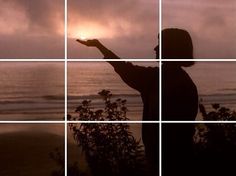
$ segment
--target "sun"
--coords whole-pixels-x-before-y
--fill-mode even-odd
[[[83,40],[87,40],[87,37],[82,35],[78,37],[79,39]]]
[[[105,38],[113,38],[115,36],[114,33],[105,28],[101,26],[96,24],[92,24],[76,25],[74,24],[69,27],[68,33],[68,37],[71,38],[78,38],[82,40],[94,39],[94,38],[98,39]]]
[[[94,31],[92,30],[86,30],[86,28],[78,27],[73,27],[75,28],[71,28],[69,31],[68,36],[71,38],[78,38],[82,40],[86,40],[90,38],[93,38],[94,36]]]

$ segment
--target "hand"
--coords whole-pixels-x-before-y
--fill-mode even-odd
[[[85,40],[87,41],[78,39],[76,41],[80,43],[89,47],[98,47],[100,44],[99,40],[95,39],[89,40]]]

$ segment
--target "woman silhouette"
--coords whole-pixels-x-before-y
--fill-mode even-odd
[[[162,120],[169,121],[194,121],[198,111],[198,94],[197,89],[190,76],[181,67],[189,67],[193,65],[194,61],[170,61],[168,62],[163,62],[162,69]],[[195,128],[194,124],[174,123],[176,124],[163,124],[162,131],[163,136],[162,140],[163,148],[163,174],[168,176],[171,175],[179,175],[186,176],[193,175],[192,170],[194,166],[193,136],[195,132]],[[162,48],[163,59],[193,59],[193,46],[191,38],[187,31],[178,29],[166,29],[161,32],[163,37]]]
[[[195,63],[192,61],[170,61],[168,62],[163,62],[162,69],[162,120],[195,120],[198,110],[198,94],[197,89],[195,85],[190,77],[181,67],[190,67]],[[162,43],[162,51],[163,59],[193,59],[193,47],[191,38],[188,32],[184,30],[178,29],[166,29],[162,31],[163,42]]]
[[[194,120],[196,116],[198,107],[198,96],[196,87],[191,79],[185,71],[180,67],[185,66],[189,66],[193,65],[193,61],[187,61],[183,62],[163,62],[162,83],[162,120]],[[140,92],[142,99],[144,108],[143,111],[143,120],[159,120],[159,92],[158,79],[159,67],[146,67],[136,66],[129,62],[122,62],[109,62],[114,68],[117,74],[119,74],[122,79],[126,84]],[[187,31],[179,29],[172,29],[166,29],[162,31],[163,40],[162,41],[162,51],[164,59],[193,59],[193,47],[191,38]],[[167,161],[168,167],[173,167],[173,164],[169,161],[176,157],[176,151],[171,149],[179,146],[180,141],[186,144],[185,149],[191,150],[189,148],[192,143],[192,139],[194,131],[194,126],[188,126],[186,129],[185,125],[180,133],[177,128],[163,128],[163,141],[168,145],[163,147],[170,155],[166,155],[163,162]],[[142,124],[142,137],[145,148],[145,153],[156,176],[158,172],[158,126],[155,124]],[[118,59],[120,58],[95,39],[85,41],[77,39],[77,41],[82,44],[91,47],[96,47],[103,54],[105,59]],[[158,46],[154,49],[156,52],[156,59],[159,55],[159,48]],[[176,142],[175,137],[179,138]]]

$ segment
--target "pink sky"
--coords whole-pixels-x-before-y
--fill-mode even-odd
[[[36,59],[41,58],[64,58],[64,0],[38,0],[34,1],[30,0],[2,0],[0,8],[0,36],[1,40],[0,45],[0,58],[6,58],[4,59],[13,58],[17,59],[20,58],[32,58]]]
[[[158,28],[158,1],[154,0],[101,0],[97,1],[91,0],[68,0],[69,14],[69,23],[68,30],[69,44],[68,53],[70,58],[103,58],[95,49],[87,48],[76,43],[75,44],[75,39],[79,37],[93,38],[97,38],[118,55],[123,58],[155,58],[155,53],[153,49],[157,44]]]
[[[195,58],[202,59],[206,58],[227,59],[236,58],[236,24],[235,20],[236,14],[236,0],[226,0],[228,1],[216,0],[163,0],[163,28],[173,27],[182,28],[188,30],[192,36],[194,47]]]
[[[101,54],[94,49],[84,47],[75,42],[75,38],[79,37],[92,38],[98,38],[109,48],[122,58],[156,58],[153,49],[157,43],[158,27],[158,0],[101,0],[97,1],[93,0],[68,0],[68,54],[69,58],[102,58]],[[0,48],[0,58],[64,58],[64,0],[39,0],[35,1],[29,0],[7,0],[1,1],[0,12],[0,35],[1,39]],[[195,58],[236,58],[236,25],[235,21],[236,13],[236,2],[233,0],[227,0],[227,2],[220,0],[163,0],[163,28],[173,27],[187,29],[190,33],[193,40]]]

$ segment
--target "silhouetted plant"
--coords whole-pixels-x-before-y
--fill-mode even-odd
[[[209,147],[214,146],[213,148],[219,150],[224,150],[223,148],[227,146],[227,147],[232,146],[236,147],[236,124],[228,123],[215,123],[213,124],[205,124],[205,127],[201,125],[202,126],[198,128],[199,130],[199,134],[201,138],[205,138],[205,140],[201,140]],[[236,120],[236,113],[234,110],[230,110],[229,108],[222,107],[218,104],[213,104],[212,106],[213,110],[210,112],[206,112],[206,111],[205,107],[201,104],[200,105],[200,111],[203,117],[203,120],[212,121],[210,120],[219,121],[223,121]]]
[[[84,153],[92,174],[95,176],[109,175],[110,176],[128,176],[144,175],[145,162],[144,151],[143,147],[140,142],[135,139],[129,129],[129,125],[124,123],[93,123],[95,124],[87,123],[80,123],[82,124],[70,123],[70,129],[72,130],[75,140]],[[69,120],[82,120],[105,121],[118,120],[123,121],[128,119],[126,116],[127,109],[126,106],[126,100],[118,99],[112,101],[112,96],[111,92],[106,90],[102,90],[99,94],[104,102],[104,109],[93,109],[91,105],[91,100],[84,100],[81,105],[77,107],[76,112],[79,115],[76,117],[67,116]]]
[[[107,120],[105,121],[124,120],[128,120],[127,116],[126,118],[127,109],[126,104],[126,100],[118,99],[117,99],[113,102],[111,99],[112,95],[110,91],[106,90],[102,90],[102,91],[98,93],[104,101],[104,109],[100,109],[94,110],[94,109],[91,105],[92,100],[86,100],[82,101],[82,105],[81,105],[77,107],[75,112],[80,116],[72,118],[69,114],[68,118],[69,120],[73,120],[90,121],[90,120],[94,121],[94,120],[98,121],[102,121]]]
[[[54,151],[50,152],[50,157],[56,164],[58,168],[59,169],[57,169],[53,171],[52,170],[51,176],[65,176],[65,168],[64,170],[65,163],[64,156],[57,147]],[[79,170],[78,163],[75,163],[71,165],[68,164],[67,171],[67,176],[87,176],[86,173],[84,173]]]
[[[202,114],[204,120],[210,120],[221,121],[232,120],[236,120],[236,112],[234,110],[230,110],[230,109],[225,107],[221,107],[220,104],[212,104],[213,111],[212,111],[208,113],[207,113],[203,104],[200,104],[199,106],[201,114]]]
[[[195,140],[196,144],[195,144],[198,154],[201,159],[199,162],[204,165],[204,163],[209,171],[209,168],[216,170],[215,172],[217,173],[216,167],[221,168],[225,173],[226,169],[230,173],[234,167],[234,164],[236,160],[236,124],[232,123],[207,123],[203,124],[198,124],[196,128],[197,132],[195,136],[197,140]],[[208,120],[208,121],[212,120],[219,121],[236,120],[236,112],[228,108],[222,107],[218,104],[212,104],[213,111],[207,112],[204,106],[200,103],[200,111],[203,117],[203,120]],[[210,173],[213,175],[215,173]],[[223,174],[227,175],[226,173]]]

